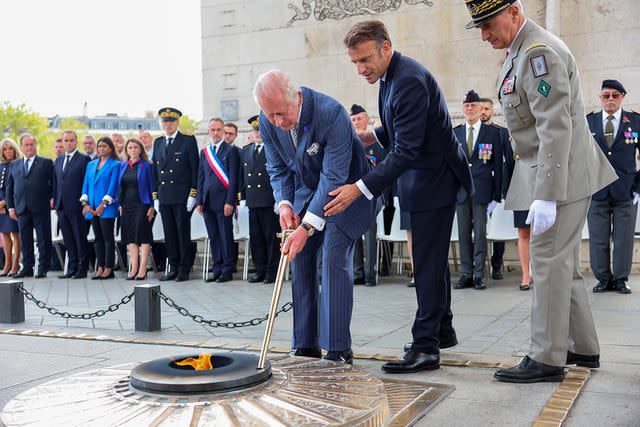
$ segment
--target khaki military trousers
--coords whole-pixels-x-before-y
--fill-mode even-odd
[[[590,198],[586,198],[566,205],[558,206],[555,225],[540,235],[531,235],[531,251],[532,273],[534,280],[531,319],[531,346],[528,356],[538,362],[556,366],[565,365],[567,350],[580,354],[589,355],[599,354],[599,345],[589,301],[580,270],[580,254],[581,234],[586,219]]]

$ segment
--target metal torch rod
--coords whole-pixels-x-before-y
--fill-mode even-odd
[[[267,354],[273,331],[273,328],[284,281],[287,267],[289,261],[287,255],[281,253],[278,269],[272,296],[271,303],[260,356],[258,365],[258,369],[264,369]],[[287,230],[280,234],[283,244],[292,230]]]

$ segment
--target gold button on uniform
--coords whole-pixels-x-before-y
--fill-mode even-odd
[[[520,160],[520,156],[519,154],[515,154],[514,156],[515,160]]]
[[[250,173],[246,174],[250,177],[253,175]]]
[[[257,188],[261,188],[261,185],[259,184],[258,183]]]
[[[612,153],[610,150],[608,153],[609,156],[613,154]]]
[[[261,176],[261,172],[260,173],[259,171],[258,176]]]
[[[251,185],[247,185],[247,188],[251,188]]]

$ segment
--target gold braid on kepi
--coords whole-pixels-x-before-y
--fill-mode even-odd
[[[154,200],[158,200],[158,192],[153,192],[152,195],[152,199]]]
[[[193,188],[191,188],[189,192],[189,197],[197,197],[197,190]]]
[[[465,0],[465,3],[472,18],[472,21],[466,25],[466,29],[477,27],[493,18],[513,4],[517,0]]]

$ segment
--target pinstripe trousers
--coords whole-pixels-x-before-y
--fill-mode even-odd
[[[349,237],[334,223],[328,222],[322,232],[317,232],[308,239],[303,249],[292,262],[292,289],[294,306],[293,333],[292,348],[305,348],[320,347],[329,351],[341,351],[351,348],[350,326],[353,302],[353,262],[354,240]],[[317,278],[317,258],[320,247],[322,247],[322,282],[321,291]]]

